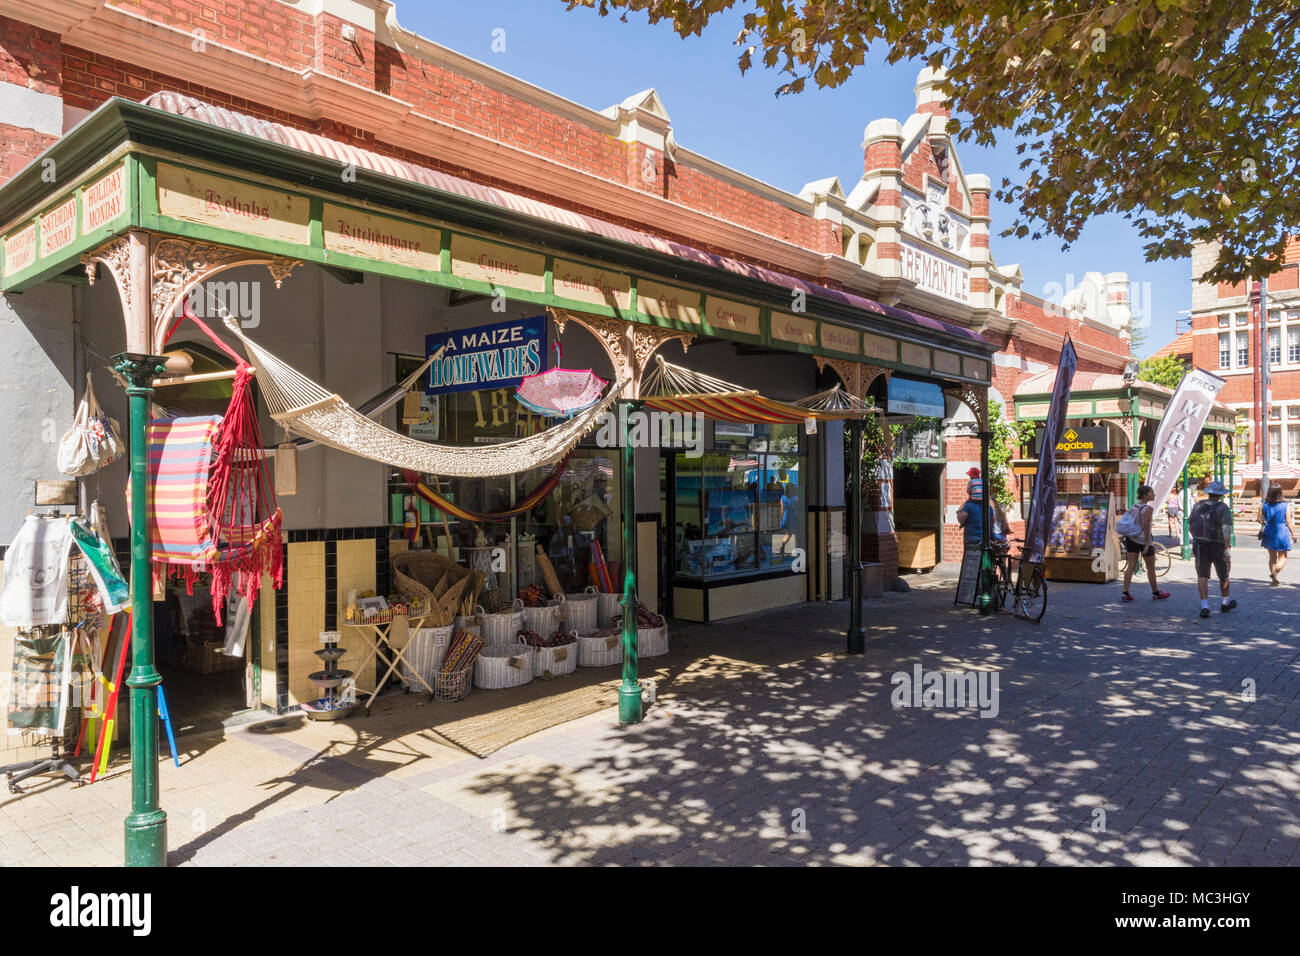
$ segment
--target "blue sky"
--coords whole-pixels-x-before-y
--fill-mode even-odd
[[[716,20],[703,37],[681,39],[667,26],[650,27],[642,15],[629,15],[627,24],[583,9],[566,12],[563,0],[478,0],[472,3],[399,2],[397,17],[405,28],[591,108],[602,109],[650,86],[658,91],[671,117],[677,143],[793,193],[808,182],[838,174],[847,192],[862,174],[862,133],[868,121],[884,116],[902,120],[913,111],[916,65],[887,66],[881,56],[870,60],[847,85],[835,90],[809,90],[797,96],[774,97],[782,75],[759,69],[740,75],[733,43],[742,22],[735,11]],[[1151,321],[1140,355],[1155,350],[1173,337],[1179,311],[1191,308],[1190,261],[1145,262],[1137,232],[1118,215],[1092,221],[1068,251],[1061,251],[1059,239],[1016,240],[995,235],[1012,221],[1012,210],[994,201],[992,251],[999,264],[1020,263],[1027,293],[1046,296],[1089,271],[1129,273],[1135,310],[1142,309]],[[1019,174],[1011,136],[992,149],[962,143],[958,149],[965,172],[988,174],[995,185]],[[504,52],[493,52],[493,30],[504,30]]]

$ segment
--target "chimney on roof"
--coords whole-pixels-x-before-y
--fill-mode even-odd
[[[916,105],[916,113],[939,115],[945,119],[950,118],[949,95],[943,86],[946,80],[946,72],[941,68],[924,67],[919,73],[915,87]]]

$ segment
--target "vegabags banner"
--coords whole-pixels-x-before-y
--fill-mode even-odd
[[[1207,419],[1211,407],[1225,383],[1224,379],[1195,367],[1185,374],[1164,414],[1156,433],[1146,483],[1154,489],[1156,502],[1164,501],[1177,479]]]

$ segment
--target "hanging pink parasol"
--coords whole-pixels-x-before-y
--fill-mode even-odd
[[[554,368],[524,377],[517,388],[515,398],[529,410],[548,417],[570,417],[599,401],[608,382],[590,370]]]

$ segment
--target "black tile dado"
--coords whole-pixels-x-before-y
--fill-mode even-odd
[[[338,593],[337,584],[337,546],[335,540],[327,537],[324,543],[325,571],[325,629],[331,631],[337,628]]]
[[[275,591],[275,642],[276,710],[277,714],[285,713],[289,705],[289,639],[288,616],[288,598],[290,583],[289,563],[287,553],[287,546],[282,545],[283,585],[280,589]]]

